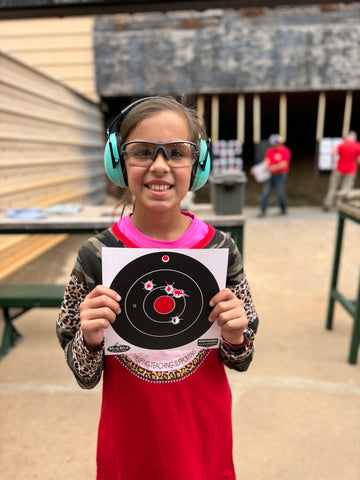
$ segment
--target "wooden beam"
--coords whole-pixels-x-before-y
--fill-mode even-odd
[[[261,139],[261,105],[260,96],[259,94],[255,94],[253,98],[253,142],[255,143],[259,143]]]
[[[211,99],[211,136],[212,142],[216,142],[219,138],[219,99],[218,95],[213,95]]]
[[[15,2],[9,2],[9,0],[0,0],[0,15],[2,19],[36,18],[47,17],[114,14],[143,12],[186,10],[197,10],[201,11],[216,8],[221,8],[225,9],[232,8],[273,8],[277,6],[289,5],[289,0],[202,0],[174,0],[170,1],[162,0],[125,0],[121,1],[107,0],[76,0],[70,1],[41,0],[18,0]],[[291,6],[301,5],[330,4],[337,4],[338,0],[292,0]],[[347,3],[351,3],[351,0],[347,0]]]
[[[319,141],[322,137],[323,139],[324,131],[325,116],[326,104],[326,97],[325,92],[321,92],[319,93],[318,106],[317,122],[316,133],[316,140]]]
[[[343,122],[342,137],[346,136],[350,130],[351,119],[352,109],[352,104],[353,96],[351,91],[348,91],[346,94],[344,112]]]
[[[243,94],[239,94],[237,98],[237,140],[238,140],[243,144],[245,140],[245,98]]]
[[[285,143],[287,136],[287,97],[286,93],[282,93],[280,94],[279,103],[279,132]]]
[[[200,124],[204,124],[204,115],[205,111],[204,102],[204,96],[202,95],[198,95],[197,100],[197,110],[199,121],[202,123]]]

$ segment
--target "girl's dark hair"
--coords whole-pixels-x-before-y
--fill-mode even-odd
[[[175,98],[168,96],[161,96],[151,98],[140,103],[131,109],[126,115],[120,127],[120,132],[122,143],[125,143],[127,138],[136,125],[150,115],[163,111],[169,110],[178,113],[184,117],[188,124],[191,137],[189,140],[195,143],[198,143],[200,138],[206,138],[205,130],[201,122],[198,117],[196,110],[189,108],[175,100]]]

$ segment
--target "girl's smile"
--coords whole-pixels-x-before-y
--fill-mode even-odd
[[[172,188],[172,186],[171,185],[159,184],[151,184],[145,186],[151,190],[158,192],[163,192],[168,190]]]

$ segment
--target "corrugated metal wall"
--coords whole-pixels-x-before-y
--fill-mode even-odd
[[[37,69],[54,77],[95,101],[99,100],[96,92],[93,44],[93,31],[94,17],[45,18],[20,20],[8,20],[0,21],[0,50],[15,57]]]
[[[87,202],[98,203],[104,199],[106,192],[106,184],[103,164],[104,128],[102,115],[97,104],[76,93],[66,86],[9,56],[0,51],[0,204],[3,211],[7,208],[42,207],[65,202]],[[50,247],[62,240],[62,236],[12,236],[0,238],[0,280]]]

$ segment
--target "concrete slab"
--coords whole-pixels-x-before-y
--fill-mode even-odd
[[[352,320],[340,306],[335,308],[334,330],[324,330],[337,219],[336,213],[323,213],[319,208],[291,208],[287,217],[275,216],[275,208],[266,218],[256,218],[256,209],[246,208],[244,265],[261,321],[254,360],[247,374],[228,372],[233,395],[234,454],[238,479],[257,480],[359,480],[360,473],[360,362],[355,366],[347,363]],[[95,479],[95,455],[97,426],[101,401],[101,386],[92,391],[82,391],[77,385],[66,365],[55,335],[56,309],[33,309],[17,320],[16,325],[25,338],[0,363],[0,480],[13,480],[18,478],[63,480],[69,476],[74,480]],[[43,281],[66,282],[83,236],[74,236],[11,278],[12,282],[30,282],[39,276]],[[344,245],[338,286],[350,297],[356,293],[360,264],[360,227],[349,222],[345,226]]]

